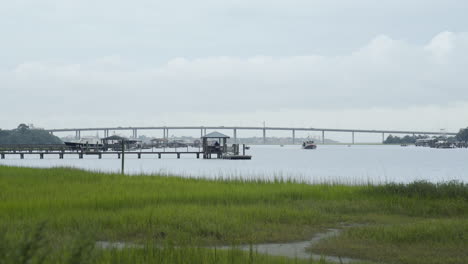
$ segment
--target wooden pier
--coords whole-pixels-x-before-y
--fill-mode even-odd
[[[221,159],[230,160],[251,160],[252,156],[248,155],[225,155],[221,157]]]
[[[17,156],[21,158],[19,159],[24,159],[25,156],[36,156],[43,160],[45,156],[52,156],[57,157],[60,159],[64,159],[64,156],[76,156],[80,159],[82,159],[86,156],[97,156],[99,160],[104,156],[111,156],[116,157],[119,159],[121,158],[122,152],[111,151],[103,152],[84,152],[62,151],[11,151],[7,152],[3,151],[0,154],[0,158],[4,159],[8,156]],[[140,159],[144,156],[149,157],[147,156],[154,157],[160,159],[164,156],[174,156],[180,159],[182,155],[192,155],[199,159],[203,152],[194,151],[194,152],[189,151],[175,152],[177,151],[147,152],[127,152],[127,151],[123,154],[128,157],[131,156],[138,157],[136,158]]]
[[[113,136],[101,139],[102,143],[92,144],[67,144],[45,145],[0,145],[0,159],[6,159],[7,156],[18,156],[23,159],[27,156],[35,156],[42,160],[46,156],[53,156],[63,160],[65,156],[76,156],[81,160],[86,156],[97,156],[99,160],[104,156],[111,156],[124,159],[125,156],[133,156],[139,159],[143,156],[150,157],[154,157],[160,159],[164,156],[174,156],[180,159],[182,155],[192,155],[200,160],[200,156],[204,159],[210,159],[214,156],[219,159],[234,160],[250,160],[251,156],[245,154],[246,147],[244,143],[241,155],[239,144],[227,145],[226,141],[229,137],[218,132],[214,132],[202,137],[203,143],[202,148],[198,148],[198,151],[190,151],[188,145],[186,151],[178,151],[176,146],[173,151],[166,151],[166,147],[161,151],[144,151],[141,147],[137,148],[132,144],[136,140],[131,140],[117,136]],[[128,152],[127,148],[133,150]]]

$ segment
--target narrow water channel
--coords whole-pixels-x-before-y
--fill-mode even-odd
[[[320,260],[323,259],[329,262],[342,263],[352,263],[360,260],[344,257],[320,255],[309,251],[307,249],[325,239],[339,235],[341,231],[340,229],[328,229],[327,231],[315,234],[310,240],[304,241],[285,243],[271,243],[247,245],[236,246],[235,248],[249,252],[252,247],[255,252],[272,256],[279,256],[291,258]],[[96,243],[96,247],[104,249],[113,249],[136,248],[141,248],[144,246],[133,243],[119,242],[99,241]],[[220,246],[215,249],[227,250],[232,249],[232,246]]]
[[[281,256],[291,258],[305,259],[309,259],[318,260],[323,259],[329,262],[342,263],[350,263],[355,262],[360,260],[343,257],[331,256],[327,256],[313,253],[307,250],[307,249],[325,239],[339,235],[341,231],[340,229],[328,229],[327,231],[315,234],[310,240],[304,241],[285,243],[276,243],[256,244],[252,245],[254,251],[256,252],[273,256]],[[246,251],[250,251],[251,245],[243,245],[236,248]],[[225,246],[223,247],[218,247],[218,249],[228,249],[232,247]]]

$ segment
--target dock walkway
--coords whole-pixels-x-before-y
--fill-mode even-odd
[[[47,155],[52,155],[59,158],[59,159],[63,159],[65,155],[68,156],[78,156],[79,159],[83,159],[84,156],[97,156],[99,160],[104,156],[112,156],[121,159],[122,152],[113,151],[101,152],[89,152],[55,151],[42,151],[20,152],[14,151],[16,152],[0,152],[0,158],[4,159],[8,156],[19,156],[22,160],[26,155],[33,156],[38,156],[41,160]],[[198,160],[203,153],[204,152],[192,151],[181,151],[183,152],[169,151],[155,152],[124,152],[124,156],[136,156],[139,160],[143,156],[157,156],[158,160],[164,155],[175,155],[179,160],[181,157],[181,155],[195,155]]]

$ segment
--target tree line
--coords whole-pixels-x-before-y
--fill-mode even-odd
[[[384,144],[413,144],[419,139],[424,139],[429,138],[428,136],[424,136],[420,135],[411,136],[407,135],[403,137],[394,136],[390,134],[384,142]],[[456,136],[448,137],[439,136],[437,137],[433,137],[433,139],[440,140],[444,140],[450,142],[460,141],[463,142],[468,142],[468,128],[463,128],[465,129],[460,129]]]
[[[63,142],[57,137],[44,130],[31,128],[25,124],[20,124],[16,129],[10,130],[0,130],[0,144],[63,144]]]

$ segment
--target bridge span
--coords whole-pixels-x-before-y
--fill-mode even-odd
[[[59,132],[75,132],[76,138],[81,138],[81,131],[103,131],[105,137],[109,137],[109,131],[132,131],[132,137],[137,139],[139,130],[163,130],[163,138],[169,138],[169,130],[200,130],[200,136],[206,135],[207,130],[232,130],[233,139],[237,144],[237,132],[243,130],[254,130],[263,132],[263,142],[266,143],[267,131],[291,131],[292,142],[295,143],[296,131],[322,132],[322,143],[325,143],[325,132],[334,132],[351,133],[353,145],[355,142],[355,133],[367,133],[382,134],[382,143],[385,139],[385,135],[394,134],[417,135],[456,135],[456,132],[445,132],[401,130],[378,130],[356,129],[345,129],[323,128],[290,127],[267,127],[245,126],[153,126],[149,127],[141,126],[138,127],[118,127],[70,128],[44,129],[50,133]]]

